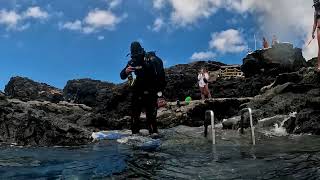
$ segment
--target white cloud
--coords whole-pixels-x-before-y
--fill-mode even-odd
[[[244,39],[239,31],[234,29],[230,29],[225,31],[213,33],[211,36],[212,39],[211,40],[209,43],[209,47],[221,53],[232,53],[241,52],[247,49],[247,46]]]
[[[20,15],[14,11],[1,10],[0,13],[0,24],[6,25],[9,29],[14,28],[16,27],[19,22],[22,18],[21,15]]]
[[[87,15],[82,21],[78,20],[77,20],[73,22],[64,22],[66,23],[60,25],[60,29],[66,29],[74,31],[79,31],[85,34],[89,34],[97,32],[103,29],[107,29],[110,30],[114,29],[117,24],[121,22],[125,17],[126,19],[126,15],[119,17],[114,14],[111,11],[107,10],[103,10],[95,9],[91,11],[87,14]]]
[[[24,15],[27,18],[31,17],[29,18],[42,19],[46,19],[50,16],[49,15],[46,11],[42,11],[40,8],[40,7],[35,6],[37,7],[32,7],[28,8]]]
[[[211,15],[216,12],[217,8],[221,4],[221,0],[169,0],[169,2],[173,8],[173,12],[171,14],[171,19],[173,23],[182,26],[184,26],[195,23],[198,20],[202,18],[207,18]]]
[[[156,9],[162,9],[165,5],[165,0],[153,0],[153,7]]]
[[[46,19],[50,16],[49,15],[46,11],[41,10],[39,7],[35,6],[36,7],[30,7],[25,11],[20,13],[13,10],[7,11],[9,10],[4,9],[0,10],[0,25],[2,25],[6,26],[7,30],[13,30],[22,31],[29,28],[32,25],[28,22],[26,21],[29,19]]]
[[[153,24],[152,31],[159,32],[164,25],[165,24],[162,18],[156,18]]]
[[[66,29],[76,31],[82,30],[82,22],[79,20],[77,20],[73,22],[67,22],[64,24],[60,24],[59,27],[60,25],[60,29]]]
[[[82,32],[85,34],[90,34],[96,32],[96,29],[94,27],[86,26],[87,27],[83,27]]]
[[[100,40],[100,41],[105,39],[105,37],[103,36],[98,36],[97,39]]]
[[[209,60],[216,57],[216,54],[214,52],[210,51],[205,51],[207,52],[197,52],[193,53],[193,54],[190,59],[193,60]]]
[[[86,24],[95,28],[112,28],[121,21],[121,18],[119,18],[114,14],[110,11],[96,9],[94,10],[89,12],[87,16],[84,20],[84,21]]]

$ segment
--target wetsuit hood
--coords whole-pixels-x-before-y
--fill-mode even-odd
[[[135,57],[143,55],[145,52],[140,43],[135,41],[136,42],[132,42],[130,47],[131,57]]]

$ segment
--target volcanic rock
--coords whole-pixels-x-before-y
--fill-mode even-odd
[[[44,83],[39,83],[27,78],[19,77],[13,77],[5,87],[5,94],[10,97],[13,98],[19,99],[23,101],[37,100],[40,101],[49,101],[54,103],[58,103],[58,102],[63,100],[63,96],[62,91],[56,88],[51,86]]]
[[[275,82],[273,88],[266,90],[263,94],[256,96],[253,100],[248,103],[242,105],[242,108],[246,108],[249,107],[253,109],[253,114],[254,118],[258,120],[278,115],[287,115],[294,112],[297,112],[296,118],[291,118],[289,122],[285,123],[285,125],[289,132],[296,133],[311,133],[316,134],[320,133],[319,129],[319,125],[318,117],[319,119],[320,101],[319,97],[320,93],[320,73],[313,68],[303,68],[294,75],[292,73],[288,74],[284,74],[280,75],[277,79],[282,79]],[[300,77],[296,79],[292,79],[292,77]],[[248,115],[245,121],[248,122]]]
[[[314,58],[313,58],[308,61],[307,62],[308,67],[318,67],[318,58],[316,57]]]
[[[91,141],[91,131],[83,127],[76,125],[76,122],[85,114],[89,112],[90,108],[83,105],[60,104],[56,104],[46,101],[42,102],[38,101],[31,101],[25,102],[15,99],[0,98],[0,141],[6,143],[21,145],[26,146],[26,145],[37,146],[51,146],[55,145],[68,146],[87,144]]]
[[[241,68],[247,78],[248,77],[258,74],[260,74],[276,76],[281,73],[292,72],[299,71],[303,67],[307,67],[307,63],[302,55],[302,50],[298,48],[293,48],[293,45],[288,43],[279,43],[271,48],[259,50],[249,54],[243,60],[243,64]]]

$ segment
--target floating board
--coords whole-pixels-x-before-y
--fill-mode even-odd
[[[134,135],[132,135],[130,131],[124,131],[126,132],[120,131],[104,131],[100,132],[92,133],[92,138],[97,141],[104,140],[117,140],[117,142],[121,144],[125,144],[133,147],[134,148],[149,151],[155,150],[161,146],[161,140],[159,139],[153,139],[149,137]]]
[[[100,132],[92,133],[92,138],[95,140],[115,140],[130,136],[132,134],[129,132],[111,131],[102,131]]]

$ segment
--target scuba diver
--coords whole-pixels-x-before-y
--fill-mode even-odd
[[[129,79],[130,84],[132,92],[131,109],[132,109],[131,120],[131,126],[132,134],[138,134],[140,130],[140,116],[143,108],[145,108],[146,112],[147,125],[150,135],[157,135],[158,133],[157,123],[156,119],[157,115],[157,102],[158,96],[162,96],[162,92],[166,85],[165,74],[162,60],[153,52],[146,52],[142,47],[139,42],[132,42],[130,49],[131,55],[131,59],[126,66],[121,72],[120,75],[122,80]],[[135,81],[132,76],[133,72],[136,76]]]

